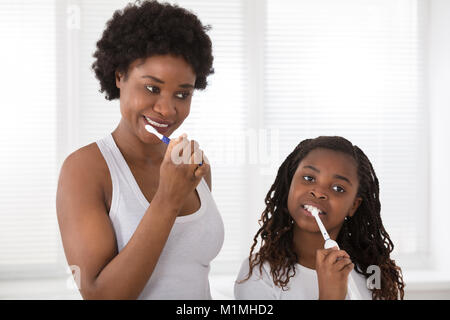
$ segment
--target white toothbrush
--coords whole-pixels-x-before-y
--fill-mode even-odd
[[[334,247],[336,247],[339,249],[337,242],[331,239],[321,220],[319,216],[319,210],[312,206],[306,206],[311,213],[315,219],[322,233],[323,237],[325,241],[324,248],[327,249]],[[348,279],[348,293],[350,300],[361,300],[362,298],[356,285],[353,278],[350,272]]]
[[[155,135],[163,142],[168,145],[170,141],[171,140],[167,137],[161,134],[152,126],[148,124],[146,126],[145,124],[145,129],[149,132]]]

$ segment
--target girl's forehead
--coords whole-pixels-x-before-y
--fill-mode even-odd
[[[299,164],[298,169],[303,168],[307,166],[308,168],[313,167],[321,172],[325,173],[334,174],[344,175],[356,181],[357,181],[357,163],[353,157],[343,152],[324,148],[318,148],[309,152],[302,160]]]

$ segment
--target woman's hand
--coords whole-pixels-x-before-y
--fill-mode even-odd
[[[348,276],[355,266],[350,259],[350,257],[344,250],[340,250],[336,247],[328,249],[319,249],[316,253],[316,271],[318,276],[319,292],[319,300],[344,300],[347,293]]]
[[[158,189],[155,195],[156,198],[170,204],[174,208],[177,213],[182,207],[189,194],[196,188],[202,178],[209,172],[210,168],[208,160],[204,155],[197,142],[188,140],[185,133],[181,136],[171,140],[168,146],[163,160],[160,167],[160,176]]]

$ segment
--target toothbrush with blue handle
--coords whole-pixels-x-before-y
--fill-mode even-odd
[[[145,128],[148,132],[153,134],[157,136],[161,141],[167,145],[169,144],[171,140],[167,137],[162,134],[161,134],[152,126],[148,124],[145,127]],[[203,162],[198,165],[200,166],[204,163]]]
[[[148,124],[146,126],[145,124],[145,129],[149,132],[157,136],[161,141],[167,145],[170,143],[170,139],[162,134],[159,133],[155,128]]]
[[[325,249],[336,247],[339,249],[337,242],[331,239],[320,218],[318,209],[314,207],[308,207],[309,210],[315,219],[318,225],[323,237],[325,241],[324,246]],[[348,281],[348,293],[350,300],[361,300],[362,298],[357,287],[355,282],[352,276],[352,274],[349,274]]]

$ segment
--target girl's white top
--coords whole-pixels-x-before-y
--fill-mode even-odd
[[[137,299],[211,299],[210,287],[208,278],[211,260],[216,257],[222,246],[224,239],[224,228],[222,219],[206,182],[202,179],[196,189],[200,199],[201,205],[200,209],[193,214],[177,217],[155,268],[143,291]],[[119,253],[124,248],[132,236],[150,204],[146,199],[111,134],[96,142],[108,166],[112,182],[112,200],[109,215],[115,234]],[[124,278],[128,270],[124,270]]]
[[[262,274],[259,270],[259,265],[253,269],[252,276],[247,280],[241,283],[239,281],[246,278],[249,272],[249,261],[247,257],[243,262],[234,286],[234,295],[236,299],[241,300],[316,300],[319,298],[318,281],[317,274],[315,270],[307,268],[299,264],[295,264],[295,276],[290,278],[286,291],[283,291],[281,287],[276,286],[270,273],[270,267],[267,262],[263,263]],[[368,288],[366,282],[366,278],[352,270],[353,277],[361,295],[364,300],[372,300],[371,292]],[[347,294],[346,300],[350,299]]]

